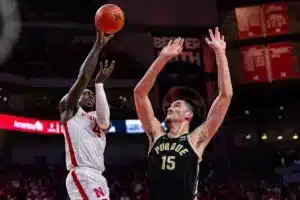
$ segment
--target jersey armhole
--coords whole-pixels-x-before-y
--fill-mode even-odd
[[[192,142],[190,137],[190,133],[188,136],[187,134],[187,139],[189,144],[194,152],[197,156],[198,157],[198,161],[201,162],[202,160],[202,154],[201,157],[198,155],[197,151]],[[203,155],[203,152],[202,153]]]
[[[165,135],[166,134],[163,134],[159,136],[152,142],[152,145],[149,145],[148,153],[148,157],[152,149],[155,144],[161,137]],[[149,141],[149,143],[150,143],[150,142]]]

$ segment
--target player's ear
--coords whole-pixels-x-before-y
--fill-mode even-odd
[[[191,121],[193,117],[193,113],[191,112],[186,112],[185,117],[186,120]]]

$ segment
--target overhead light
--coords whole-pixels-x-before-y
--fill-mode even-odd
[[[264,133],[261,138],[263,139],[261,140],[266,140],[268,138],[266,134]]]
[[[248,110],[246,110],[244,111],[246,115],[249,115],[250,111]]]
[[[281,106],[279,108],[281,111],[285,109],[283,108],[285,107]]]
[[[282,116],[278,116],[278,119],[282,119]]]
[[[251,134],[247,134],[245,137],[247,140],[250,139],[251,139]]]
[[[296,140],[298,139],[298,135],[296,133],[293,135],[293,139]]]
[[[278,140],[282,140],[283,139],[283,135],[282,137],[281,135],[277,137]]]

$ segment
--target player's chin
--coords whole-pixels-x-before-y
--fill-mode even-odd
[[[94,104],[86,103],[81,106],[84,110],[88,112],[93,111],[95,107]]]
[[[171,116],[167,116],[165,119],[165,123],[170,123],[172,121],[172,117]]]
[[[94,110],[95,104],[91,103],[87,103],[86,106],[87,108],[92,110],[93,108]]]

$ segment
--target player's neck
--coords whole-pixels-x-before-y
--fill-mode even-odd
[[[88,113],[93,111],[93,109],[88,107],[82,107],[84,106],[80,107],[86,112]]]
[[[172,122],[167,126],[169,126],[169,130],[170,130],[168,134],[169,136],[174,138],[179,137],[184,134],[189,132],[189,124],[188,124],[184,122]]]

